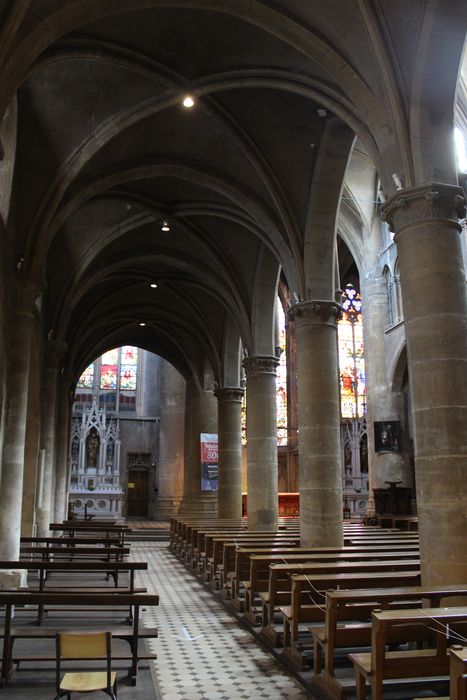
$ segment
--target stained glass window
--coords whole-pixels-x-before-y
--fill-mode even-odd
[[[241,409],[241,421],[242,441],[242,445],[247,445],[246,417],[246,390],[244,390],[242,398]]]
[[[341,412],[342,418],[361,418],[366,411],[366,391],[362,316],[362,305],[360,293],[349,283],[343,291],[343,313],[338,325],[339,359],[340,388],[341,402]]]
[[[281,350],[280,360],[276,372],[276,399],[277,421],[277,436],[278,446],[287,445],[287,428],[288,424],[287,405],[287,367],[286,344],[286,333],[285,316],[280,298],[277,303],[278,309],[278,321],[279,343]]]
[[[138,357],[138,352],[136,347],[128,346],[124,346],[121,350],[120,381],[120,390],[136,390],[137,367]]]
[[[117,389],[117,370],[119,349],[115,348],[103,354],[101,360],[100,387],[102,389]]]
[[[94,380],[94,362],[85,369],[79,379],[77,384],[77,388],[88,388],[92,389]]]

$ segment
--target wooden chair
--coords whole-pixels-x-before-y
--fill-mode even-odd
[[[84,693],[100,690],[109,695],[113,700],[117,698],[116,678],[117,674],[111,671],[111,632],[88,632],[86,633],[57,633],[56,638],[56,651],[57,655],[56,672],[56,700],[66,696],[68,700],[71,700],[71,692]],[[61,680],[61,659],[89,660],[94,659],[106,659],[106,671],[67,672]]]

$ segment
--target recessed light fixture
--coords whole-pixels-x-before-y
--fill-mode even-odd
[[[192,96],[190,95],[186,95],[183,100],[183,103],[182,103],[185,108],[192,108],[194,105],[194,100]]]
[[[140,321],[139,326],[142,327],[146,326],[146,323],[145,322],[141,322]]]
[[[158,287],[157,283],[154,282],[150,284],[150,287],[155,289],[156,288]]]
[[[170,228],[168,220],[164,219],[162,223],[161,230],[164,232],[169,232],[170,230]]]

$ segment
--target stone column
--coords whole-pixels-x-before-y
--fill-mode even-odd
[[[217,492],[201,491],[201,464],[200,433],[218,434],[217,402],[212,390],[205,391],[197,386],[194,380],[190,379],[186,383],[185,438],[184,483],[184,492],[180,510],[182,515],[194,513],[202,515],[206,514],[217,515]]]
[[[466,476],[467,442],[467,308],[465,288],[465,271],[463,262],[458,217],[465,216],[464,202],[461,189],[450,185],[431,183],[399,191],[384,205],[383,212],[396,232],[407,343],[408,365],[413,411],[417,504],[419,520],[422,574],[422,585],[427,586],[457,584],[467,579],[467,499]]]
[[[19,554],[22,502],[25,438],[27,414],[28,392],[31,340],[34,315],[34,302],[41,292],[42,288],[38,279],[20,277],[18,281],[18,291],[13,315],[10,342],[10,356],[8,378],[8,392],[3,451],[3,462],[0,495],[0,559],[5,560],[18,560]],[[13,585],[20,582],[20,574],[2,575],[2,584]]]
[[[369,482],[368,513],[374,513],[373,488],[387,488],[387,481],[400,481],[402,487],[413,487],[408,455],[396,452],[385,452],[376,454],[374,448],[374,421],[400,421],[403,429],[408,429],[404,425],[404,409],[402,392],[396,390],[390,385],[387,368],[387,349],[385,339],[385,331],[389,324],[388,301],[388,289],[380,268],[379,255],[382,246],[381,223],[377,220],[372,230],[367,232],[365,242],[364,268],[360,277],[361,290],[363,305],[363,323],[365,354],[365,364],[367,395],[368,462],[369,472]]]
[[[152,517],[157,520],[165,520],[177,514],[183,492],[184,429],[185,405],[185,382],[181,374],[171,365],[167,361],[162,361],[161,366],[160,397],[160,447],[158,477],[158,495],[153,507]]]
[[[23,482],[23,489],[21,523],[21,534],[25,536],[36,536],[36,490],[38,474],[38,464],[40,443],[41,421],[41,380],[39,365],[42,361],[38,353],[31,350],[30,363],[26,430],[25,439]]]
[[[37,535],[41,537],[49,536],[49,525],[53,511],[54,498],[52,494],[53,480],[53,474],[55,467],[56,410],[59,372],[63,355],[67,345],[59,341],[49,340],[45,342],[44,353],[44,361],[45,367],[44,371],[42,417],[41,446],[45,451],[45,460],[43,478],[42,502],[36,510]]]
[[[343,546],[343,513],[340,441],[340,417],[337,348],[337,318],[340,306],[334,301],[302,301],[289,309],[289,314],[295,322],[297,373],[299,467],[301,542],[303,546]]]
[[[221,387],[217,389],[215,393],[218,401],[218,439],[219,461],[218,512],[219,518],[241,518],[242,514],[242,457],[241,404],[244,391],[240,388]]]
[[[247,472],[248,498],[247,502],[248,526],[249,530],[276,530],[278,525],[278,461],[277,438],[276,397],[276,370],[278,359],[272,356],[256,356],[244,360],[247,381],[246,390],[247,412]]]
[[[69,468],[69,447],[71,420],[71,410],[73,397],[70,402],[69,381],[62,379],[59,383],[59,388],[57,404],[58,408],[57,417],[56,458],[55,462],[56,466],[56,479],[54,513],[54,522],[60,522],[66,518],[68,513]]]

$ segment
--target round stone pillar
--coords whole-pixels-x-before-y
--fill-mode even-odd
[[[218,512],[219,518],[242,518],[242,457],[241,404],[244,391],[240,388],[221,387],[217,389],[215,393],[218,401],[218,440],[219,462]]]
[[[384,205],[383,212],[396,232],[407,346],[409,377],[412,395],[417,501],[420,535],[422,582],[424,586],[458,584],[467,579],[467,499],[466,476],[467,446],[467,311],[465,277],[458,218],[465,215],[461,188],[437,183],[401,190]]]
[[[54,513],[54,522],[60,522],[66,518],[68,514],[69,467],[69,447],[72,403],[70,400],[69,381],[62,379],[59,383],[59,389],[57,401],[58,410],[57,415],[56,459],[56,479]]]
[[[10,358],[8,370],[7,408],[6,413],[0,495],[0,558],[4,560],[18,560],[20,542],[25,438],[27,414],[30,355],[35,299],[40,295],[42,288],[38,280],[29,278],[18,279],[18,291],[13,315],[10,341]],[[12,586],[20,576],[2,577],[2,582]]]
[[[402,391],[391,386],[387,370],[387,351],[385,333],[389,324],[388,301],[388,290],[386,281],[381,272],[379,254],[383,245],[380,222],[376,219],[372,230],[365,232],[365,254],[360,279],[361,292],[363,304],[363,332],[364,336],[366,384],[369,488],[367,514],[373,514],[375,510],[373,488],[387,488],[387,482],[399,482],[402,487],[413,487],[409,455],[406,453],[390,451],[376,454],[374,447],[374,421],[400,421],[404,433],[408,429],[404,424],[404,408]]]
[[[59,371],[61,366],[63,354],[67,345],[59,341],[49,340],[45,342],[44,353],[44,360],[45,366],[43,388],[42,415],[41,448],[45,450],[45,458],[42,489],[42,502],[38,504],[36,512],[37,536],[42,537],[49,536],[49,524],[54,513],[53,482],[53,476],[55,467],[56,409]]]
[[[158,479],[158,495],[153,507],[152,517],[157,520],[166,520],[177,514],[183,492],[184,429],[185,405],[185,382],[181,374],[171,365],[163,360],[161,364],[160,397],[160,433]]]
[[[276,368],[279,360],[273,356],[258,356],[244,359],[246,376],[247,426],[247,494],[248,530],[276,530],[278,525],[278,461],[277,438],[276,397]]]
[[[185,447],[183,499],[180,508],[180,514],[206,514],[217,515],[217,491],[201,491],[201,454],[200,433],[217,434],[218,430],[218,423],[217,402],[212,390],[204,390],[198,387],[194,380],[190,379],[186,384],[185,421]]]
[[[303,546],[333,546],[338,547],[343,545],[343,513],[340,444],[340,417],[337,348],[337,318],[340,306],[333,301],[308,301],[299,303],[289,309],[289,314],[295,322],[296,345],[299,445],[299,475],[301,542]]]

